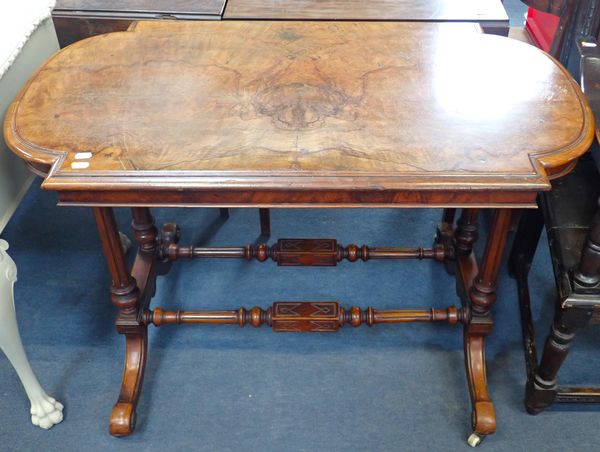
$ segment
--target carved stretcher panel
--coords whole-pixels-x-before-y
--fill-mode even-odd
[[[5,135],[12,150],[34,164],[54,166],[43,186],[61,191],[61,201],[82,204],[107,202],[102,193],[89,197],[84,190],[110,191],[112,203],[244,205],[496,205],[533,206],[536,191],[550,189],[549,177],[564,170],[591,145],[594,121],[579,87],[563,69],[539,50],[512,40],[480,34],[475,24],[351,22],[231,21],[227,22],[141,22],[132,32],[114,33],[79,42],[56,55],[33,78],[11,106],[5,125]]]

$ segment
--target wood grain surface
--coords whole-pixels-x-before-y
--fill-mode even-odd
[[[341,0],[228,0],[224,15],[224,19],[294,19],[305,20],[309,19],[350,20],[402,20],[431,21],[508,21],[508,17],[503,7],[501,0]]]
[[[57,0],[53,14],[75,12],[80,15],[84,12],[104,12],[135,13],[156,13],[193,14],[222,15],[226,0],[129,0],[125,1],[121,0]]]
[[[4,127],[8,145],[20,156],[39,165],[54,165],[43,186],[62,191],[112,190],[125,203],[136,202],[133,191],[173,191],[166,203],[188,203],[179,193],[183,190],[208,190],[211,197],[201,202],[213,204],[280,205],[290,203],[424,204],[432,202],[458,204],[472,203],[533,205],[536,191],[550,188],[548,177],[562,171],[589,147],[594,134],[593,118],[577,85],[566,72],[540,50],[513,40],[479,34],[475,25],[443,23],[319,22],[167,22],[141,22],[133,32],[114,33],[81,41],[60,52],[35,74],[10,107]],[[254,196],[249,190],[269,190],[273,198]],[[457,192],[480,193],[480,197],[457,196]],[[328,192],[325,201],[316,194]],[[143,200],[159,203],[149,195]]]

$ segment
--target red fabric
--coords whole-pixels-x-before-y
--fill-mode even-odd
[[[548,13],[543,12],[529,7],[527,14],[525,27],[530,37],[537,46],[547,52],[548,52],[559,24],[559,17]]]

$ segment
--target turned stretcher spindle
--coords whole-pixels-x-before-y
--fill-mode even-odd
[[[446,322],[452,325],[466,321],[465,310],[452,306],[446,309],[408,310],[377,310],[370,307],[364,310],[355,306],[348,309],[341,308],[337,302],[329,301],[320,302],[276,302],[266,310],[256,306],[250,310],[243,308],[236,310],[174,311],[166,311],[160,308],[156,308],[152,311],[146,311],[145,322],[157,326],[169,324],[237,324],[243,328],[247,323],[257,328],[264,324],[271,326],[274,331],[283,332],[334,332],[346,324],[357,327],[363,324],[370,326],[383,323],[431,322]]]
[[[161,251],[163,259],[173,261],[180,259],[213,258],[229,258],[250,260],[255,259],[262,263],[269,259],[276,262],[280,266],[335,266],[339,262],[345,259],[351,262],[378,259],[432,259],[442,262],[445,258],[445,250],[443,245],[438,244],[431,248],[402,248],[357,246],[353,244],[344,247],[333,239],[281,239],[271,246],[263,243],[256,245],[250,245],[235,247],[200,247],[179,245],[169,240],[168,235],[163,240]]]

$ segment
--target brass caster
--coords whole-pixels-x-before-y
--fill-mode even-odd
[[[486,436],[485,435],[481,435],[475,432],[474,432],[468,437],[467,442],[470,447],[475,447],[479,446]]]

